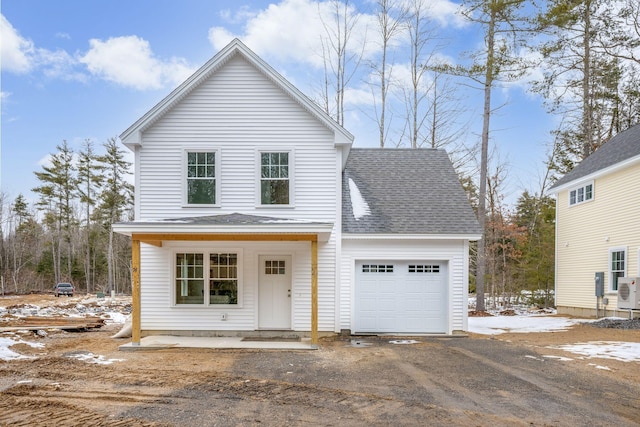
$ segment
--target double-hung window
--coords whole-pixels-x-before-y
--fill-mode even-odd
[[[207,306],[225,305],[238,306],[240,301],[241,285],[240,267],[241,251],[237,250],[227,250],[223,251],[210,251],[176,252],[175,257],[175,305],[190,305]]]
[[[609,271],[610,269],[609,278],[609,291],[618,291],[618,281],[620,277],[625,277],[626,273],[626,258],[627,260],[626,248],[623,247],[619,248],[611,248],[609,251]]]
[[[290,205],[291,192],[290,165],[291,157],[289,152],[260,152],[260,205]]]
[[[571,206],[589,201],[593,199],[594,195],[594,186],[593,182],[587,184],[573,189],[569,191],[569,205]]]
[[[217,202],[217,174],[216,159],[217,155],[216,151],[186,151],[185,155],[186,169],[186,191],[185,200],[187,205],[215,205]]]

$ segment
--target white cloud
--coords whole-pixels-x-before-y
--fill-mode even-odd
[[[221,27],[212,27],[209,32],[209,40],[215,49],[219,50],[235,37],[239,38],[258,54],[285,61],[290,60],[313,65],[317,67],[322,67],[322,38],[327,36],[324,25],[331,26],[333,9],[330,2],[323,2],[317,3],[310,0],[284,0],[277,4],[271,4],[265,9],[247,19],[244,28],[244,34],[233,34]],[[369,55],[373,47],[371,43],[366,43],[367,27],[374,18],[372,15],[358,14],[356,24],[352,31],[350,46],[351,51],[359,51],[364,48],[365,55]]]
[[[2,69],[8,71],[16,73],[27,73],[33,68],[33,59],[35,52],[33,42],[22,37],[18,32],[4,16],[0,15],[0,42],[1,63]]]
[[[141,90],[157,89],[167,85],[175,85],[180,83],[195,70],[188,65],[184,59],[175,58],[165,61],[155,57],[150,47],[149,42],[136,36],[113,37],[105,41],[97,39],[90,39],[91,48],[78,60],[85,65],[91,73],[106,80],[125,86]]]
[[[441,25],[445,27],[451,25],[457,28],[465,26],[469,24],[460,12],[461,6],[449,0],[430,0],[427,14]]]

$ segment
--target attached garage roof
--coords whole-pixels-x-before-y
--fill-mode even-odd
[[[439,149],[356,149],[352,148],[343,175],[343,233],[348,234],[386,234],[395,235],[462,236],[474,240],[480,238],[481,229],[446,151]]]

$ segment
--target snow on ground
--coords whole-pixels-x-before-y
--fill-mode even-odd
[[[591,341],[593,342],[570,344],[546,347],[548,348],[559,349],[585,357],[579,357],[580,359],[587,358],[598,358],[618,360],[625,362],[640,361],[640,343],[608,341]]]
[[[80,318],[90,316],[97,316],[103,318],[106,324],[118,323],[123,324],[129,315],[130,309],[130,299],[126,298],[122,299],[100,298],[93,296],[87,296],[79,301],[75,299],[71,300],[66,298],[56,299],[56,304],[45,307],[41,307],[31,304],[18,305],[10,307],[0,307],[0,328],[4,317],[12,319],[31,316],[58,317],[69,317]],[[13,351],[11,347],[18,344],[24,344],[36,348],[43,348],[45,344],[25,341],[16,334],[11,332],[0,333],[0,361],[5,360],[31,359],[35,356],[26,356]],[[106,359],[102,356],[97,356],[92,354],[84,359],[80,356],[77,358],[93,363],[107,364],[120,359]],[[41,336],[46,335],[43,330]]]
[[[487,335],[495,335],[505,333],[523,333],[564,331],[579,323],[593,322],[593,319],[572,319],[563,317],[539,315],[528,315],[524,314],[512,316],[469,317],[469,332]],[[608,341],[593,341],[595,342],[579,343],[547,347],[554,349],[558,349],[579,355],[578,359],[595,358],[612,359],[627,362],[640,362],[640,343]],[[574,359],[548,355],[542,357],[564,361],[570,361]],[[592,364],[597,369],[611,370],[608,367]]]
[[[505,333],[551,332],[568,330],[572,326],[578,323],[587,322],[591,320],[581,319],[572,319],[561,317],[553,317],[541,315],[518,315],[516,316],[499,316],[477,317],[469,317],[469,332],[487,335],[495,335]]]
[[[108,359],[101,355],[96,355],[90,352],[83,352],[76,354],[70,355],[67,357],[73,358],[90,363],[103,365],[112,364],[113,362],[117,362],[124,361],[124,359]]]
[[[10,349],[11,346],[18,344],[25,344],[33,348],[42,348],[45,346],[40,343],[34,343],[26,341],[9,336],[2,336],[0,339],[0,360],[9,361],[7,360],[30,359],[34,357],[22,355]]]

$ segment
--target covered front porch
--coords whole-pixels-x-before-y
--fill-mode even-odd
[[[147,346],[164,336],[165,343],[193,338],[216,340],[211,342],[243,348],[256,344],[240,337],[222,342],[222,335],[233,330],[237,318],[251,316],[255,317],[254,324],[243,323],[240,330],[248,332],[253,329],[262,333],[274,326],[274,336],[279,336],[288,325],[279,323],[276,316],[286,316],[275,303],[273,310],[268,304],[272,292],[288,292],[289,310],[305,308],[304,322],[297,319],[296,327],[298,332],[307,332],[308,346],[317,347],[319,330],[318,321],[318,245],[328,241],[334,224],[237,214],[114,224],[115,232],[130,236],[132,244],[132,333],[131,348]],[[234,293],[220,290],[218,284],[230,282],[216,278],[229,276],[215,272],[233,268],[215,265],[213,259],[233,257],[239,272],[236,278],[240,283]],[[277,276],[262,276],[266,272],[284,272],[285,264],[290,283],[295,266],[297,276],[287,289],[271,281]],[[162,309],[163,327],[149,327],[149,301],[154,301],[156,311]],[[202,279],[197,281],[199,292],[193,292],[191,277],[181,276],[187,271],[204,271]],[[232,251],[211,249],[211,253],[197,254],[196,267],[192,265],[195,251],[201,248],[237,248]],[[166,291],[161,308],[155,290],[161,287]],[[215,316],[221,331],[211,322],[201,322],[205,314],[209,320]],[[282,248],[294,248],[289,256]],[[194,333],[184,331],[187,323]],[[243,270],[245,278],[244,289],[242,283]],[[278,256],[262,255],[273,253]],[[293,329],[290,321],[288,328]]]

